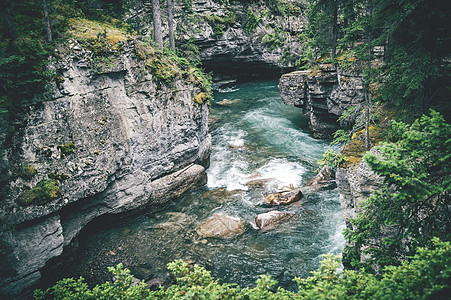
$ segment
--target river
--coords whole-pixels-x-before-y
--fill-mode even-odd
[[[205,267],[222,282],[238,283],[241,287],[254,285],[260,274],[271,275],[282,286],[289,289],[295,289],[292,279],[296,276],[306,277],[320,266],[321,254],[330,253],[341,254],[344,244],[342,231],[345,227],[337,190],[333,189],[310,194],[299,204],[278,209],[294,212],[296,216],[272,231],[260,232],[253,227],[255,215],[271,210],[260,203],[264,195],[289,185],[299,187],[314,176],[318,166],[316,162],[328,146],[328,142],[312,138],[300,109],[283,104],[277,86],[277,81],[260,81],[231,86],[215,92],[210,112],[210,130],[213,142],[207,186],[191,192],[160,209],[123,222],[111,222],[94,231],[90,230],[80,235],[78,253],[66,258],[65,267],[65,276],[83,276],[90,282],[100,282],[108,277],[106,266],[122,262],[139,278],[157,278],[168,283],[170,279],[165,264],[176,259],[188,260]],[[246,232],[233,240],[205,239],[198,236],[195,230],[197,225],[215,213],[241,218],[246,223]],[[254,179],[265,179],[266,185],[249,187],[245,184]]]

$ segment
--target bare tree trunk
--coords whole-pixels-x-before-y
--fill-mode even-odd
[[[332,57],[335,57],[336,53],[337,44],[338,34],[338,26],[337,22],[338,20],[338,5],[337,1],[334,1],[334,9],[332,34],[332,40],[333,38],[332,45]]]
[[[160,50],[163,50],[162,28],[161,22],[161,18],[160,5],[159,0],[152,0],[153,21],[154,29],[154,35],[155,41],[157,44]]]
[[[369,76],[368,74],[365,80],[365,149],[367,152],[370,148],[369,131],[369,119],[370,109],[371,95],[369,87]],[[372,32],[371,23],[369,23],[367,27],[368,45],[368,62],[367,68],[369,72],[371,67],[372,53]],[[373,10],[373,4],[372,0],[370,0],[369,18],[369,22],[371,22]]]
[[[174,29],[173,10],[173,4],[172,0],[167,0],[168,12],[168,20],[169,32],[169,36],[170,48],[173,50],[175,50],[175,46]]]
[[[43,0],[43,8],[45,21],[46,29],[46,38],[48,42],[52,42],[52,34],[50,21],[48,8],[46,0]]]

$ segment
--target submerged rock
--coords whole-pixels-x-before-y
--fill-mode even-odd
[[[243,234],[245,230],[245,226],[241,219],[237,218],[230,217],[220,214],[215,214],[202,223],[196,227],[196,232],[201,236],[205,238],[208,237],[220,238],[231,239]]]
[[[325,166],[320,170],[318,174],[306,183],[303,187],[304,188],[308,188],[310,192],[317,191],[323,189],[328,189],[336,187],[335,176],[335,172],[329,167]]]
[[[218,188],[216,189],[210,190],[203,193],[201,197],[202,198],[210,198],[222,200],[222,199],[240,194],[245,192],[244,190],[238,189],[237,189],[230,191],[225,188]]]
[[[255,223],[258,229],[263,230],[269,230],[274,229],[276,225],[285,220],[287,220],[294,216],[295,214],[290,212],[276,211],[271,211],[269,212],[257,215],[255,219]]]
[[[262,178],[258,179],[254,179],[247,182],[246,183],[245,185],[250,188],[259,188],[263,187],[269,183],[274,181],[277,179],[273,178]]]
[[[303,195],[300,189],[294,189],[296,190],[287,191],[283,191],[269,194],[264,197],[263,204],[272,206],[279,205],[287,205],[298,201],[302,199]]]
[[[223,99],[223,100],[217,103],[217,104],[222,106],[227,105],[235,104],[242,101],[240,100],[242,99],[235,99],[231,100],[227,99]]]

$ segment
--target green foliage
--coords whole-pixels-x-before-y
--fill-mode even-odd
[[[378,101],[404,108],[409,107],[408,114],[418,116],[427,111],[431,107],[438,107],[441,111],[446,112],[446,102],[449,98],[449,66],[443,62],[448,54],[447,46],[441,42],[443,35],[437,28],[446,28],[450,15],[441,8],[446,4],[444,0],[424,1],[399,1],[383,0],[379,1],[369,0],[365,1],[347,0],[310,0],[310,8],[308,14],[310,24],[308,29],[311,42],[319,56],[326,57],[337,47],[337,62],[341,68],[364,72],[366,83],[379,82],[377,92],[373,94]],[[373,54],[373,46],[383,46],[384,50],[383,63],[379,62],[370,66],[370,61],[374,59]]]
[[[205,15],[204,17],[209,23],[212,27],[214,36],[218,37],[222,36],[225,30],[229,27],[233,25],[237,22],[236,19],[237,17],[235,13],[231,11],[230,10],[226,16],[222,17],[215,15]]]
[[[340,145],[348,143],[350,141],[349,132],[345,130],[341,129],[340,129],[336,131],[333,136],[333,140],[331,143],[331,145]]]
[[[256,14],[252,8],[253,7],[248,7],[247,13],[247,17],[245,26],[245,30],[247,34],[249,34],[253,33],[264,18],[269,14],[269,10],[265,10],[260,13],[261,14]]]
[[[44,205],[51,201],[55,200],[61,196],[61,191],[58,182],[54,180],[47,179],[43,179],[37,183],[34,187],[26,191],[19,196],[17,200],[18,203],[23,206],[36,205]]]
[[[77,147],[74,145],[75,144],[71,142],[64,145],[59,145],[58,144],[57,149],[61,151],[60,152],[61,157],[71,154],[73,154],[75,150],[73,150]]]
[[[123,268],[122,264],[119,264],[116,268],[110,267],[107,269],[111,272],[115,279],[114,283],[108,282],[100,285],[96,285],[93,289],[90,289],[81,276],[78,280],[71,278],[61,280],[52,287],[44,291],[38,289],[34,291],[34,298],[42,300],[45,299],[124,299],[145,299],[150,295],[150,291],[146,289],[146,284],[143,282],[133,285],[134,277],[130,275],[130,270]]]
[[[318,164],[322,167],[326,166],[333,167],[337,167],[347,162],[347,158],[333,150],[329,149],[323,154],[322,160],[321,158],[318,162]]]
[[[339,274],[340,257],[329,254],[325,255],[319,270],[312,272],[312,276],[305,279],[295,278],[300,290],[296,293],[277,287],[277,282],[269,276],[261,275],[254,288],[249,287],[242,289],[238,286],[233,284],[221,284],[211,276],[210,272],[197,265],[191,266],[180,260],[168,264],[168,268],[176,278],[177,283],[165,288],[155,291],[149,291],[143,282],[136,283],[132,275],[120,264],[115,268],[109,268],[115,279],[114,283],[107,282],[90,289],[83,279],[64,279],[45,291],[35,290],[34,295],[35,299],[170,299],[328,299],[425,299],[429,297],[444,295],[449,291],[449,278],[451,274],[451,246],[449,242],[443,242],[434,237],[431,248],[419,248],[416,254],[399,266],[390,266],[385,268],[379,278],[364,271],[345,270]]]
[[[364,202],[361,213],[351,222],[357,227],[355,231],[346,230],[345,237],[356,245],[350,250],[356,258],[353,265],[369,267],[374,264],[381,266],[398,263],[402,260],[419,246],[428,246],[432,237],[437,236],[448,240],[447,232],[450,232],[449,205],[449,198],[451,190],[451,127],[438,112],[431,111],[431,116],[424,115],[411,125],[401,122],[393,121],[392,130],[393,136],[398,138],[397,142],[386,143],[377,148],[381,153],[381,157],[370,154],[365,155],[365,160],[374,172],[383,178],[385,187],[375,193]],[[363,263],[359,261],[359,254],[363,246],[369,246],[364,252],[372,257]]]
[[[278,48],[282,48],[284,46],[286,38],[285,33],[280,28],[276,27],[273,33],[265,35],[262,40],[262,42],[272,50],[274,50]]]
[[[65,174],[53,173],[54,172],[47,174],[47,176],[49,179],[57,181],[62,182],[68,179],[69,177],[69,176]]]

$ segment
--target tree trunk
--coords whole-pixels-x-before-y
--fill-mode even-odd
[[[155,41],[157,44],[160,50],[163,50],[162,28],[161,22],[161,18],[160,5],[159,0],[152,0],[153,21],[154,29],[154,35]]]
[[[338,34],[338,23],[337,25],[338,17],[338,5],[337,1],[333,1],[334,5],[333,10],[334,8],[333,14],[334,12],[333,19],[332,38],[332,57],[335,57],[336,53],[337,44]]]
[[[168,12],[168,20],[169,32],[169,36],[170,48],[175,51],[175,45],[174,30],[173,11],[173,4],[172,0],[167,0]]]
[[[48,8],[46,0],[43,0],[43,8],[45,21],[46,29],[46,39],[48,42],[52,42],[52,34],[50,21]]]
[[[365,149],[367,152],[370,148],[369,131],[369,119],[370,109],[371,95],[369,87],[369,74],[365,80]],[[373,10],[373,4],[372,0],[370,0],[369,16],[369,20],[367,26],[368,48],[367,73],[369,72],[371,68],[372,52],[372,25],[371,25]]]

